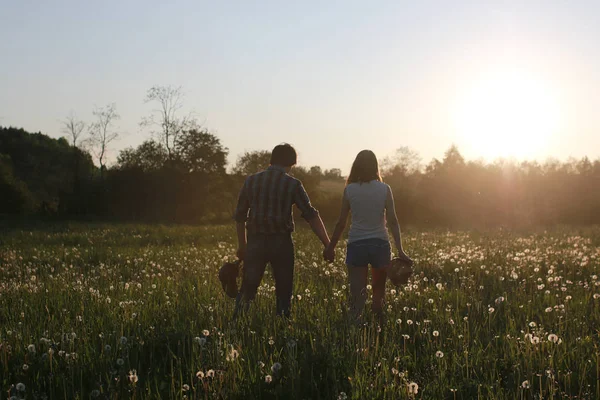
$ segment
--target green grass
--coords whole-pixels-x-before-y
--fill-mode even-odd
[[[291,399],[410,399],[593,399],[600,398],[599,313],[600,228],[578,232],[566,229],[533,233],[407,232],[404,240],[408,253],[417,260],[416,273],[407,287],[387,287],[387,323],[380,328],[368,318],[363,327],[346,324],[347,279],[341,246],[335,265],[322,263],[319,243],[304,229],[295,235],[297,255],[293,310],[290,322],[276,318],[272,274],[266,274],[256,302],[245,320],[232,324],[233,301],[225,297],[216,278],[222,260],[235,254],[233,227],[186,227],[64,224],[25,230],[4,230],[0,247],[0,398],[90,398]],[[418,394],[409,393],[408,384],[418,383]],[[25,384],[25,392],[16,390],[19,383]]]

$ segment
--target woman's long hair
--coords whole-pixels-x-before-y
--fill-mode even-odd
[[[382,181],[379,170],[378,162],[374,153],[370,150],[364,150],[359,152],[353,164],[349,175],[347,179],[347,184],[356,183],[363,183],[373,181],[373,180]]]

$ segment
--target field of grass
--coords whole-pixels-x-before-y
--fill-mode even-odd
[[[232,324],[233,301],[223,296],[216,273],[223,260],[234,255],[233,227],[162,227],[123,225],[64,225],[0,233],[0,398],[55,399],[120,399],[127,398],[250,399],[600,399],[600,229],[523,233],[499,232],[407,232],[404,239],[407,251],[417,262],[416,273],[409,284],[398,289],[387,283],[387,323],[382,327],[369,320],[358,328],[346,322],[347,281],[342,247],[335,265],[322,263],[319,243],[305,230],[295,234],[297,257],[292,320],[274,318],[275,299],[272,276],[267,274],[247,319]]]

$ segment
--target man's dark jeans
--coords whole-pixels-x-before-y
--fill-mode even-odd
[[[246,254],[244,262],[242,286],[236,300],[234,319],[239,313],[248,310],[250,303],[255,297],[265,271],[266,264],[270,262],[275,282],[276,294],[276,306],[277,314],[289,317],[293,284],[294,260],[294,245],[290,233],[284,234],[249,234]]]

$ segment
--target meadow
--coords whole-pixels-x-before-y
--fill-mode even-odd
[[[416,260],[416,273],[404,287],[387,286],[387,322],[380,327],[368,313],[362,326],[347,324],[346,301],[348,293],[342,246],[333,265],[322,262],[319,242],[304,228],[295,234],[297,256],[292,318],[288,321],[274,316],[275,300],[272,276],[267,273],[251,311],[239,322],[232,323],[233,301],[224,295],[216,275],[222,262],[236,253],[233,226],[197,227],[171,226],[62,224],[51,226],[5,229],[0,237],[0,399],[156,399],[524,399],[599,399],[600,391],[600,228],[579,229],[563,228],[525,232],[506,231],[464,232],[409,230],[403,234],[407,253]]]

